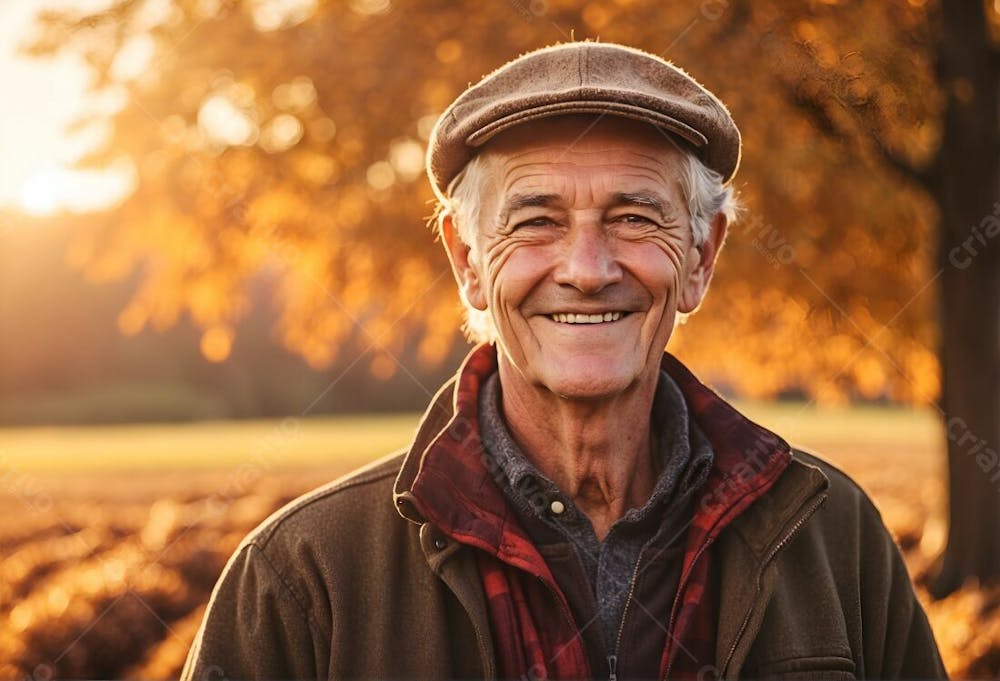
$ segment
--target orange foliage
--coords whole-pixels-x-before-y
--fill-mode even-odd
[[[170,2],[160,14],[140,11],[144,4],[118,0],[102,13],[49,12],[33,49],[42,54],[68,49],[85,55],[96,71],[95,90],[125,94],[125,106],[110,119],[112,134],[85,162],[99,165],[126,156],[140,178],[135,193],[73,247],[73,258],[97,280],[140,274],[133,298],[118,320],[123,333],[170,326],[185,314],[204,330],[202,349],[211,359],[225,359],[232,330],[247,312],[246,286],[263,275],[274,292],[280,341],[318,369],[333,363],[348,339],[395,354],[412,341],[428,363],[445,356],[460,322],[459,305],[441,249],[423,226],[432,196],[421,169],[423,148],[435,116],[468,84],[520,52],[572,37],[620,41],[663,54],[689,70],[728,103],[744,134],[744,163],[736,182],[749,210],[730,235],[716,282],[702,311],[677,334],[673,347],[708,379],[751,397],[797,392],[827,403],[855,398],[923,401],[936,399],[939,387],[932,291],[935,206],[882,159],[884,150],[919,168],[939,145],[942,98],[933,75],[934,3],[746,2],[680,2],[665,6],[656,0],[510,0],[496,4],[431,0],[406,5],[374,0],[324,3]],[[134,36],[150,36],[156,52],[146,68],[113,68]]]

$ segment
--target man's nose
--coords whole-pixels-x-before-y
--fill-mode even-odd
[[[623,273],[615,252],[613,240],[599,225],[589,224],[575,225],[565,237],[564,248],[560,254],[559,262],[555,270],[554,278],[557,283],[574,287],[584,293],[591,294],[599,292],[607,286],[621,281]]]

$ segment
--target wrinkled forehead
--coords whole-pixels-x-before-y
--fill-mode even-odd
[[[479,164],[488,181],[480,192],[480,200],[487,203],[504,195],[542,187],[570,192],[585,186],[590,191],[609,195],[632,190],[658,191],[671,200],[680,200],[685,193],[685,151],[669,134],[649,124],[614,116],[575,115],[530,122],[503,132],[488,143],[480,153]]]

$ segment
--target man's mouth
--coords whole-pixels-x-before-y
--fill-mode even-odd
[[[607,312],[591,314],[577,313],[559,313],[548,315],[551,320],[559,323],[570,324],[596,324],[617,321],[629,313],[621,311],[609,311]]]

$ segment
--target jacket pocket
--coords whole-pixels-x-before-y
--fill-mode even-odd
[[[844,680],[856,678],[856,665],[852,659],[838,655],[824,655],[820,656],[810,656],[794,657],[768,661],[761,661],[758,668],[759,678],[800,679],[825,679]]]

